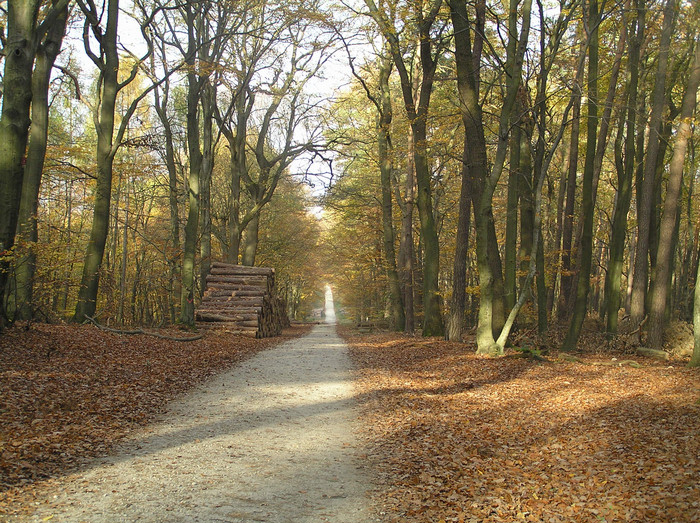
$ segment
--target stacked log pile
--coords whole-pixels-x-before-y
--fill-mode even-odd
[[[284,327],[290,326],[284,301],[275,294],[274,269],[262,267],[253,267],[214,262],[206,279],[206,289],[200,306],[196,313],[198,326],[205,329],[214,328],[237,334],[260,338],[279,335]]]

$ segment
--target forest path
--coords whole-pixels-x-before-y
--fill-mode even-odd
[[[326,324],[317,326],[310,334],[260,353],[171,404],[162,418],[130,438],[115,455],[97,461],[91,469],[66,477],[56,495],[38,508],[30,521],[101,522],[316,522],[363,523],[371,520],[366,491],[372,487],[358,460],[358,442],[353,432],[356,417],[347,347],[335,332],[332,299],[327,293]]]

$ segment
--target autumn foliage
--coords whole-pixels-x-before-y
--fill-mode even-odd
[[[379,480],[375,498],[383,521],[398,522],[595,522],[687,522],[700,520],[700,439],[700,375],[696,369],[624,355],[592,352],[579,355],[578,362],[564,361],[553,354],[540,358],[526,358],[514,351],[502,358],[485,358],[474,355],[474,346],[399,335],[378,334],[362,337],[345,333],[360,375],[359,387],[370,460]]]

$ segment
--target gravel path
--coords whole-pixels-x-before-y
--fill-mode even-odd
[[[371,521],[366,492],[371,486],[357,458],[359,447],[352,430],[356,419],[347,349],[335,332],[332,306],[327,306],[327,318],[331,323],[317,326],[309,335],[263,352],[173,403],[163,418],[135,435],[115,455],[98,461],[90,470],[67,477],[56,496],[38,509],[30,521],[103,522],[317,522],[362,523]]]

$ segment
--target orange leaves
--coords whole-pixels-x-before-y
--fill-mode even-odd
[[[546,522],[675,522],[700,520],[700,459],[700,407],[697,403],[699,371],[645,362],[641,369],[598,364],[601,356],[583,356],[581,363],[538,362],[512,357],[489,359],[474,356],[472,346],[387,334],[350,338],[351,349],[358,368],[360,395],[370,460],[378,473],[379,485],[376,500],[387,521]]]
[[[87,457],[105,453],[115,442],[129,431],[151,419],[173,395],[184,392],[207,377],[264,348],[277,343],[282,339],[303,334],[307,328],[294,327],[282,337],[260,340],[208,333],[203,340],[181,343],[145,336],[122,336],[104,332],[90,326],[33,325],[30,330],[11,329],[0,336],[0,514],[9,514],[27,504],[25,498],[33,482],[59,474],[75,466]],[[181,337],[182,333],[174,331],[161,333]]]

